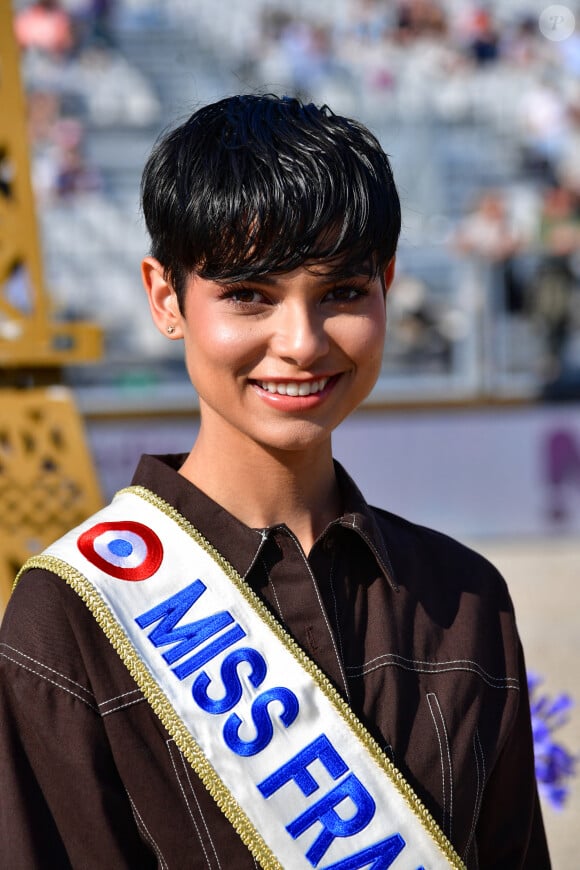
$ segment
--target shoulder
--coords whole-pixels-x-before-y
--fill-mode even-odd
[[[16,674],[23,689],[25,685],[40,687],[82,701],[84,705],[96,710],[98,703],[94,698],[105,698],[113,692],[112,686],[119,678],[123,684],[131,681],[119,667],[120,660],[81,599],[62,579],[47,570],[34,568],[23,574],[8,603],[0,629],[0,659],[13,678]]]
[[[75,624],[83,622],[82,603],[64,581],[49,571],[35,568],[23,573],[10,598],[2,623],[0,637],[4,640],[19,640],[24,646],[39,648],[47,641],[52,649],[58,642],[58,638],[75,632]]]
[[[382,509],[372,508],[392,563],[397,583],[425,605],[428,610],[446,622],[460,619],[490,622],[501,621],[505,631],[515,632],[513,607],[507,584],[495,566],[479,553],[448,535],[405,519]]]
[[[461,666],[472,671],[474,666],[490,687],[505,687],[509,677],[509,687],[517,686],[522,665],[518,633],[513,606],[506,582],[497,569],[481,555],[448,535],[414,523],[383,510],[372,508],[384,539],[399,589],[398,607],[403,615],[402,620],[412,636],[408,642],[421,646],[423,658],[462,662]]]

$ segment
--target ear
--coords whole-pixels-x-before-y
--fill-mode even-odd
[[[164,269],[160,262],[152,257],[147,257],[142,261],[141,268],[142,279],[148,298],[152,317],[157,328],[164,336],[173,339],[179,339],[183,337],[181,326],[181,317],[177,297],[170,282],[165,278]]]
[[[393,282],[395,275],[396,256],[394,255],[391,259],[387,265],[383,276],[384,282],[384,289],[385,297]]]

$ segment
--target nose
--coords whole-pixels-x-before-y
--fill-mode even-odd
[[[314,305],[310,305],[304,301],[297,301],[281,306],[271,343],[272,350],[281,358],[303,368],[306,368],[329,351],[329,339],[325,329],[325,318],[322,312]]]

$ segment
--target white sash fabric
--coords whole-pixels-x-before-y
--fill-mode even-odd
[[[27,564],[51,568],[79,592],[124,661],[160,719],[263,868],[339,870],[439,870],[465,867],[448,841],[407,784],[321,672],[285,632],[235,571],[179,513],[148,490],[134,486],[118,494],[111,504]]]

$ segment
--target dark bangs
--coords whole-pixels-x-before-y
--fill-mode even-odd
[[[204,278],[220,281],[236,281],[293,269],[310,261],[324,260],[332,268],[379,273],[394,255],[400,230],[400,206],[389,162],[375,137],[363,125],[333,114],[328,108],[305,105],[295,99],[266,96],[234,97],[198,110],[188,121],[159,142],[146,165],[142,185],[143,210],[152,242],[152,254],[162,263],[180,298],[188,274],[194,271]]]

